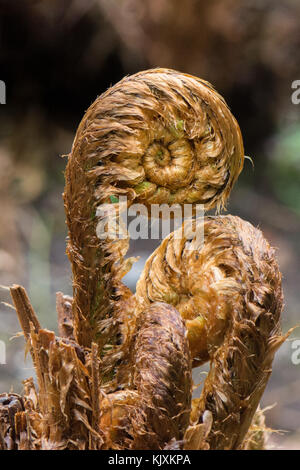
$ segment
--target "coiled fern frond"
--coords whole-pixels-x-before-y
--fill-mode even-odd
[[[147,261],[134,294],[120,281],[134,260],[125,258],[129,243],[128,235],[120,239],[108,231],[106,237],[99,236],[98,229],[113,212],[116,223],[121,225],[120,214],[135,202],[150,208],[155,204],[203,205],[205,209],[222,209],[243,166],[244,152],[240,129],[222,97],[205,81],[173,70],[154,69],[125,78],[104,93],[90,106],[79,125],[67,164],[64,200],[69,233],[67,249],[73,272],[73,299],[58,293],[59,337],[41,327],[23,288],[14,285],[11,293],[37,373],[37,389],[31,379],[25,382],[24,396],[6,395],[0,398],[0,444],[1,448],[38,449],[245,449],[252,435],[251,425],[270,374],[274,354],[286,337],[281,335],[279,322],[282,308],[281,276],[273,250],[258,229],[237,217],[219,215],[185,221],[182,228],[167,236]],[[192,368],[210,360],[210,370],[199,398],[192,400]],[[203,239],[196,236],[203,232]]]
[[[240,129],[222,97],[205,81],[189,75],[166,69],[154,69],[125,78],[104,93],[90,106],[78,128],[66,170],[66,184],[64,196],[69,236],[67,252],[72,265],[74,292],[73,311],[76,337],[80,343],[88,347],[92,341],[98,342],[101,348],[114,341],[120,333],[117,328],[119,304],[131,295],[120,282],[120,273],[126,273],[126,264],[122,261],[128,247],[128,239],[116,240],[107,239],[101,240],[97,237],[96,228],[100,221],[96,210],[103,203],[116,204],[121,196],[127,196],[129,203],[142,203],[149,207],[153,204],[171,204],[202,203],[206,209],[223,207],[243,166],[244,152]]]

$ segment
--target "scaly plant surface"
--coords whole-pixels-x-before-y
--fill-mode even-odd
[[[4,394],[0,397],[0,447],[11,449],[237,449],[263,447],[263,428],[256,423],[262,422],[260,411],[255,415],[270,374],[274,354],[285,338],[281,335],[279,322],[282,308],[281,275],[272,249],[259,230],[237,217],[216,215],[184,222],[184,236],[178,237],[172,232],[148,259],[134,295],[121,281],[135,260],[125,258],[129,242],[128,237],[119,239],[110,234],[102,239],[96,229],[107,217],[97,209],[103,207],[116,210],[116,221],[120,224],[120,211],[140,202],[149,208],[154,204],[203,204],[206,209],[222,209],[243,166],[244,152],[240,129],[222,97],[205,81],[173,70],[154,69],[126,77],[99,97],[89,108],[79,126],[67,164],[64,200],[69,232],[67,250],[73,273],[73,298],[57,293],[59,336],[42,328],[23,288],[12,286],[11,294],[36,371],[37,381],[25,380],[23,396]],[[199,399],[192,399],[192,368],[209,360],[211,367]],[[198,229],[204,232],[204,244],[199,244],[196,235]],[[119,207],[121,196],[127,196],[126,207]]]

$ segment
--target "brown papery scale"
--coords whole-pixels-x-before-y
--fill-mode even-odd
[[[79,126],[67,164],[64,198],[69,233],[67,251],[73,271],[73,298],[57,293],[59,337],[41,327],[24,289],[19,286],[11,286],[11,294],[36,371],[37,384],[30,378],[24,382],[24,395],[2,394],[0,398],[0,449],[248,449],[264,447],[263,415],[258,406],[269,377],[275,352],[286,337],[281,335],[279,323],[282,306],[281,275],[272,249],[259,230],[237,217],[220,215],[186,221],[181,229],[169,235],[148,259],[134,295],[121,281],[135,260],[125,258],[129,243],[127,232],[123,228],[124,238],[115,238],[111,232],[102,240],[98,231],[115,209],[114,221],[121,227],[120,213],[134,203],[142,203],[149,208],[154,204],[203,204],[206,209],[222,209],[243,166],[244,152],[240,129],[222,97],[206,81],[168,69],[155,69],[128,76],[101,95],[89,108]],[[192,368],[210,360],[210,368],[200,398],[192,400]],[[127,202],[119,206],[122,196],[127,196]]]

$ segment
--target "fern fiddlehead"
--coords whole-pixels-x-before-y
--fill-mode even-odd
[[[95,339],[102,348],[118,337],[119,306],[125,298],[130,305],[131,294],[120,282],[120,272],[126,271],[123,259],[128,246],[128,240],[99,240],[96,233],[96,227],[100,220],[96,217],[97,207],[104,203],[116,203],[120,196],[127,196],[129,203],[140,202],[146,205],[166,203],[170,204],[203,203],[206,209],[224,206],[231,189],[243,166],[244,152],[239,127],[223,99],[207,82],[188,75],[165,69],[157,69],[139,73],[122,80],[98,98],[87,111],[78,129],[67,165],[64,197],[69,231],[68,254],[72,265],[74,292],[73,313],[77,338],[80,343],[87,346]]]
[[[120,212],[134,203],[141,203],[150,209],[153,204],[203,204],[205,209],[222,209],[243,166],[244,152],[240,129],[222,97],[206,81],[168,69],[154,69],[127,77],[105,92],[90,106],[79,126],[67,164],[64,200],[69,233],[67,251],[73,271],[73,300],[60,295],[58,305],[62,339],[41,328],[23,288],[15,285],[11,292],[36,367],[39,389],[37,393],[32,380],[26,381],[24,400],[20,399],[25,410],[16,414],[15,421],[2,431],[0,419],[0,447],[6,447],[6,437],[17,436],[12,445],[18,448],[187,449],[245,449],[245,439],[269,376],[275,351],[286,338],[281,336],[279,323],[282,306],[281,275],[272,249],[259,230],[235,216],[211,216],[184,222],[185,231],[171,233],[147,260],[134,294],[120,281],[134,260],[125,259],[129,238],[100,237],[96,229],[106,216],[99,208],[114,209],[118,223]],[[210,360],[210,368],[200,398],[192,400],[191,368]],[[195,234],[200,228],[205,236],[200,244]],[[126,196],[125,207],[118,204],[122,196]]]

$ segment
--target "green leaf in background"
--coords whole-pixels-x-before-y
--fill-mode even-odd
[[[299,124],[290,126],[279,134],[271,157],[270,174],[272,184],[274,192],[281,201],[299,214],[300,214],[300,122]]]

